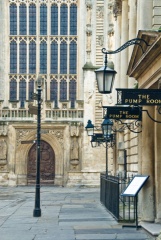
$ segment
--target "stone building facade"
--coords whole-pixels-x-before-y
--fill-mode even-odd
[[[0,0],[0,21],[2,25],[0,43],[1,54],[0,61],[0,185],[22,185],[33,184],[35,180],[36,164],[36,144],[30,141],[36,140],[37,124],[37,116],[29,113],[29,105],[37,106],[37,101],[32,99],[32,92],[37,93],[37,78],[43,79],[42,89],[41,118],[41,137],[42,141],[41,152],[41,184],[69,185],[88,185],[92,186],[99,185],[100,172],[105,171],[105,147],[91,148],[90,140],[85,131],[85,127],[89,118],[96,126],[100,127],[102,122],[102,106],[111,106],[116,104],[116,93],[115,88],[133,88],[137,86],[141,88],[160,88],[160,51],[159,47],[160,35],[159,29],[161,25],[161,0],[30,0]],[[138,134],[126,130],[116,134],[116,147],[109,150],[109,174],[124,173],[124,154],[126,149],[127,163],[127,174],[150,174],[150,180],[141,195],[140,205],[142,209],[141,219],[149,221],[160,221],[161,217],[160,204],[160,147],[160,124],[153,123],[147,116],[143,116],[143,132]],[[112,61],[117,74],[112,94],[102,95],[98,92],[95,74],[95,70],[104,64],[104,57],[101,51],[103,47],[109,50],[115,50],[129,40],[138,36],[146,40],[154,46],[145,50],[145,55],[141,56],[138,48],[132,46],[115,55],[110,55],[108,62]],[[148,111],[159,120],[160,117],[153,106]]]

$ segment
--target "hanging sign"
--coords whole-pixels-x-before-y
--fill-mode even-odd
[[[115,106],[103,106],[103,118],[115,119],[117,120],[122,119],[126,120],[127,119],[133,120],[137,120],[141,121],[142,117],[142,110],[141,112],[142,108],[140,107],[141,108],[135,107],[131,107]]]
[[[161,105],[161,89],[116,89],[117,91],[117,104],[120,105],[150,105],[148,106],[157,105]]]

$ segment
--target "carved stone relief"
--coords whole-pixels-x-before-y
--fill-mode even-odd
[[[121,14],[122,10],[122,2],[119,0],[114,0],[113,7],[113,12],[115,19],[117,19],[117,15],[118,16]]]
[[[0,142],[0,165],[6,165],[7,163],[7,144],[5,140],[3,139],[1,139]]]
[[[86,34],[87,38],[86,39],[86,44],[87,58],[87,62],[90,62],[91,45],[91,41],[92,31],[91,23],[92,9],[92,1],[90,0],[86,0],[86,6],[87,10],[86,19]]]
[[[32,132],[34,131],[32,130],[28,130],[20,129],[16,131],[16,138],[17,148],[21,143],[21,141],[25,139],[26,135],[27,136]]]
[[[63,148],[64,141],[63,140],[63,130],[49,130],[49,133],[55,136],[58,141],[62,147]]]
[[[79,170],[79,148],[78,137],[74,136],[75,137],[71,137],[70,153],[70,170]]]
[[[99,6],[97,9],[97,17],[101,19],[103,19],[104,15],[104,7],[103,6]]]

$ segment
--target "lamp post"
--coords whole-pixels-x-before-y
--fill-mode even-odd
[[[96,127],[93,125],[91,120],[88,120],[86,127],[85,126],[88,136],[91,136],[91,143],[92,147],[96,147],[101,145],[99,144],[104,144],[105,142],[106,154],[106,179],[108,175],[108,148],[113,146],[115,144],[114,139],[114,135],[112,134],[112,130],[113,122],[109,119],[104,119],[103,123],[101,124],[101,128]],[[102,131],[102,133],[94,133],[94,129],[99,130],[101,129]]]
[[[36,147],[37,153],[36,170],[36,181],[35,198],[35,207],[33,212],[33,216],[35,217],[39,217],[41,216],[40,199],[40,160],[41,156],[40,156],[41,138],[41,93],[42,89],[41,87],[42,83],[42,79],[40,78],[38,78],[37,85],[38,83],[37,92],[37,100],[38,104],[37,117],[37,136]]]

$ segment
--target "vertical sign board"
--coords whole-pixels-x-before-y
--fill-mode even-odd
[[[148,106],[161,105],[161,89],[123,89],[119,88],[121,89],[116,89],[117,91],[117,104],[120,105],[133,105]]]
[[[134,177],[127,187],[121,195],[122,196],[124,196],[135,197],[141,189],[149,177],[150,176],[139,175],[138,175],[134,176]]]

